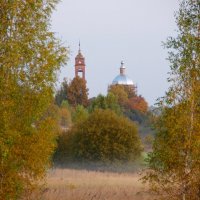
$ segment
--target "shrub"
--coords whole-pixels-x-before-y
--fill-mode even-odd
[[[81,122],[77,124],[69,131],[67,137],[65,134],[65,140],[68,142],[61,142],[69,148],[70,145],[71,150],[67,149],[71,152],[73,158],[80,160],[95,161],[127,161],[136,159],[140,155],[141,151],[141,144],[135,124],[125,117],[119,116],[112,111],[108,110],[95,110],[86,120]]]

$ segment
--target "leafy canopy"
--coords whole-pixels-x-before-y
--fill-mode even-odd
[[[67,99],[71,105],[75,107],[79,105],[83,105],[85,108],[88,104],[88,90],[86,86],[86,81],[84,79],[77,76],[70,82],[67,91]]]
[[[109,109],[113,111],[118,114],[121,114],[122,112],[120,105],[118,103],[117,97],[113,94],[109,92],[107,96],[100,95],[102,94],[98,95],[94,100],[93,99],[89,107],[89,111],[92,112],[96,110],[97,109]]]
[[[154,190],[160,195],[158,199],[173,199],[194,200],[199,199],[200,177],[200,125],[200,109],[199,105],[200,99],[200,20],[200,0],[182,0],[180,6],[176,19],[178,27],[178,34],[176,38],[169,38],[166,44],[167,48],[172,49],[169,55],[169,59],[171,66],[169,81],[171,85],[165,97],[160,100],[159,104],[161,107],[162,113],[156,124],[157,135],[156,136],[153,151],[150,155],[149,160],[150,170],[145,177],[151,184]]]
[[[0,191],[0,200],[6,200],[17,199],[26,191],[30,190],[34,182],[43,177],[45,173],[50,160],[50,156],[54,150],[55,144],[54,140],[57,132],[57,120],[54,115],[49,115],[49,109],[53,111],[51,105],[53,98],[54,83],[56,80],[56,73],[65,62],[67,50],[61,46],[60,42],[50,30],[50,20],[51,14],[58,1],[57,0],[45,1],[41,0],[37,1],[30,0],[26,1],[10,1],[0,0],[1,9],[0,14],[0,109],[0,180],[1,184]]]
[[[119,116],[110,110],[101,110],[97,109],[85,120],[75,126],[68,134],[73,138],[72,152],[75,158],[79,160],[100,161],[123,161],[134,160],[140,155],[141,151],[141,144],[135,124],[123,116]]]

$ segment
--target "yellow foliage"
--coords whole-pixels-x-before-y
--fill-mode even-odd
[[[1,9],[0,16],[0,76],[0,200],[6,200],[19,199],[25,190],[30,190],[37,180],[43,178],[49,164],[50,158],[55,146],[55,139],[58,130],[57,125],[57,120],[53,114],[49,110],[53,97],[53,85],[56,80],[56,72],[65,62],[66,49],[61,46],[60,43],[49,30],[49,23],[50,15],[57,1],[8,1],[0,0]]]

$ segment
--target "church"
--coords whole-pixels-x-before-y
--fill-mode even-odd
[[[136,87],[131,79],[127,76],[125,72],[126,68],[123,61],[122,60],[120,68],[120,72],[118,76],[116,76],[112,82],[112,84],[108,87],[115,85],[122,85],[131,89],[134,91],[136,91]],[[82,78],[86,81],[86,68],[85,59],[81,52],[80,43],[79,41],[79,48],[77,56],[75,58],[75,77],[77,77],[78,76]]]

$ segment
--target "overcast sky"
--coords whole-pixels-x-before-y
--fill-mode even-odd
[[[108,85],[112,83],[113,79],[119,74],[119,69],[121,60],[125,61],[126,73],[138,87],[138,93],[145,97],[149,104],[152,105],[155,103],[157,98],[163,96],[168,87],[167,79],[169,70],[169,64],[167,60],[167,50],[162,47],[162,41],[166,41],[167,36],[174,36],[176,33],[176,26],[174,17],[174,13],[178,8],[178,0],[63,0],[58,6],[52,17],[52,29],[63,42],[65,46],[70,47],[70,52],[68,64],[62,69],[59,78],[61,83],[64,77],[72,80],[74,76],[74,59],[77,54],[79,38],[81,42],[81,49],[86,61],[86,73],[87,85],[89,89],[89,96],[92,97],[100,94],[106,94]]]

